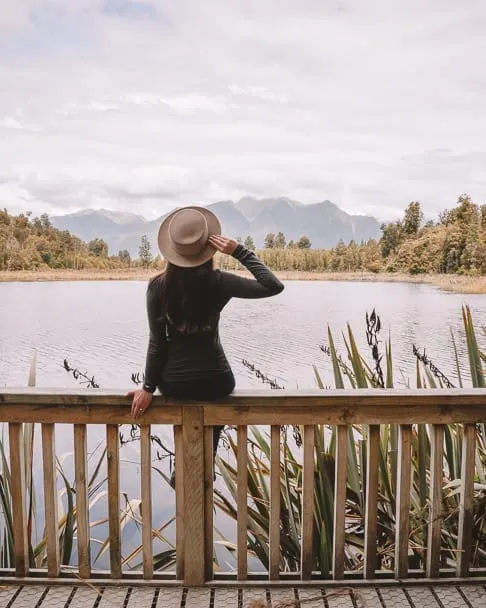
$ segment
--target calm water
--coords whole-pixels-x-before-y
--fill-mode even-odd
[[[436,365],[454,375],[450,328],[462,339],[461,305],[466,302],[471,306],[477,326],[486,325],[486,296],[450,294],[427,285],[347,282],[288,282],[285,291],[278,297],[258,301],[232,300],[223,313],[221,327],[222,340],[241,389],[262,385],[241,363],[246,358],[287,388],[311,388],[315,386],[312,365],[317,364],[328,384],[333,383],[329,361],[318,347],[326,342],[327,325],[331,325],[336,341],[342,344],[341,333],[349,321],[360,344],[366,349],[364,315],[375,307],[382,318],[384,339],[391,330],[397,381],[414,376],[413,344],[426,349]],[[94,376],[102,388],[129,387],[131,373],[143,371],[147,336],[144,299],[145,282],[53,282],[49,283],[0,283],[0,387],[25,386],[29,366],[34,350],[38,352],[37,385],[45,387],[71,387],[77,384],[62,368],[63,358]]]
[[[330,361],[318,347],[326,343],[327,325],[331,328],[345,358],[341,333],[349,322],[363,351],[367,353],[365,334],[365,314],[375,307],[381,316],[383,340],[391,331],[397,384],[404,384],[408,376],[414,384],[413,344],[425,349],[435,364],[456,381],[450,330],[456,334],[464,372],[467,377],[467,365],[462,328],[461,305],[467,303],[471,306],[477,328],[486,324],[486,296],[449,294],[427,285],[347,282],[287,282],[285,291],[279,297],[257,301],[233,300],[223,312],[221,327],[222,340],[240,388],[263,387],[241,361],[247,359],[288,389],[315,388],[312,366],[317,365],[326,384],[333,385]],[[131,373],[143,371],[147,338],[144,296],[146,284],[142,282],[54,282],[50,283],[0,283],[0,387],[26,386],[29,367],[34,351],[38,353],[37,385],[44,387],[77,387],[77,382],[63,370],[63,360],[95,377],[102,388],[131,388]],[[140,497],[138,443],[121,448],[121,490],[130,498]],[[174,493],[155,471],[153,477],[154,525],[160,526],[174,515]],[[68,426],[57,430],[57,449],[68,477],[73,479],[72,428]],[[90,469],[94,468],[104,436],[103,426],[89,427],[88,444],[91,452]],[[123,528],[123,546],[125,555],[141,543],[141,533],[138,526],[130,522]],[[229,540],[236,540],[235,524],[218,513],[216,525]],[[106,498],[102,497],[91,510],[91,521],[107,518]],[[223,569],[229,569],[234,562],[227,550],[217,547]],[[41,459],[37,458],[34,477],[38,492],[42,491]],[[43,531],[43,501],[38,499],[38,534]],[[100,525],[93,532],[94,538],[103,539],[108,535],[106,525]],[[169,446],[172,442],[171,429],[166,427],[157,429]],[[168,460],[153,464],[168,474]],[[108,566],[106,553],[95,565],[104,569]],[[174,539],[174,524],[163,531],[169,539]],[[156,540],[154,551],[168,548]],[[100,546],[93,544],[93,560]],[[478,330],[478,337],[484,346],[485,339]]]

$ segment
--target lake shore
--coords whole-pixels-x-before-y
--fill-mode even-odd
[[[486,294],[486,276],[470,277],[459,275],[441,275],[437,274],[419,275],[411,275],[403,273],[338,272],[332,273],[319,273],[296,271],[282,271],[275,274],[282,280],[297,281],[301,280],[310,281],[346,281],[369,282],[400,282],[430,284],[446,291],[459,293],[480,294]],[[146,281],[157,273],[153,270],[138,269],[80,270],[14,271],[0,271],[0,282],[27,282],[50,281],[102,281],[139,280]]]

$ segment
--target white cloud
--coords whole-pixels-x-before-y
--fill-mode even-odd
[[[446,0],[412,4],[391,0],[281,1],[214,0],[208,4],[193,0],[109,0],[15,0],[0,14],[0,143],[0,168],[10,176],[8,195],[3,177],[0,204],[22,209],[27,195],[34,212],[97,206],[148,213],[162,212],[179,203],[233,198],[246,194],[263,196],[284,195],[309,202],[328,198],[350,211],[389,217],[413,199],[421,200],[429,216],[450,205],[465,190],[480,202],[486,200],[486,127],[483,108],[486,84],[479,60],[486,52],[486,7],[477,0],[462,4]]]

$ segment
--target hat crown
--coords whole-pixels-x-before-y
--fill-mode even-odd
[[[195,209],[184,209],[175,213],[169,224],[169,236],[175,250],[182,255],[195,255],[201,251],[206,245],[209,234],[207,221],[203,213]]]

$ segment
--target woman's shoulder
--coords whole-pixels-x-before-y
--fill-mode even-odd
[[[147,287],[147,294],[153,294],[160,293],[163,287],[164,282],[165,272],[162,272],[150,278]]]

